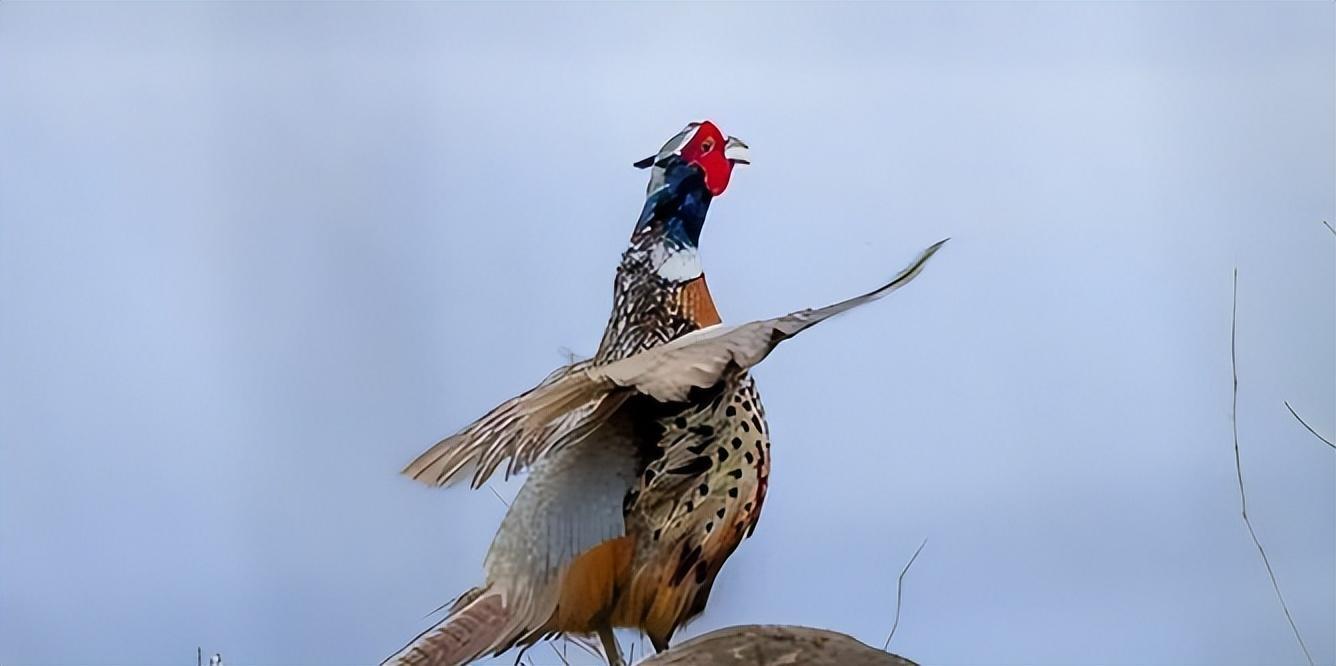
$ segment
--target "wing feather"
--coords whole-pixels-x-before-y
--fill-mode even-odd
[[[411,463],[403,473],[431,485],[446,485],[462,476],[475,463],[472,485],[479,488],[508,457],[507,476],[530,466],[550,451],[581,440],[616,414],[630,397],[640,394],[661,402],[681,402],[688,399],[692,389],[705,389],[717,384],[730,369],[746,370],[761,362],[779,343],[824,320],[886,296],[913,280],[946,240],[931,245],[889,282],[867,293],[822,308],[801,310],[781,317],[734,326],[715,325],[624,359],[599,366],[586,361],[569,366],[530,391],[506,401],[460,432],[438,443]]]
[[[947,240],[943,240],[927,248],[908,266],[886,284],[865,294],[823,308],[803,310],[773,319],[752,322],[735,327],[717,326],[697,331],[661,346],[606,365],[589,367],[583,371],[598,381],[606,381],[621,387],[626,387],[664,402],[685,401],[691,389],[712,387],[730,367],[748,369],[760,363],[779,343],[824,320],[886,296],[914,279],[933,255]]]

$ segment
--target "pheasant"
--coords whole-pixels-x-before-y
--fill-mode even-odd
[[[446,618],[386,661],[399,665],[458,664],[557,634],[598,634],[611,665],[622,664],[612,628],[639,628],[661,652],[679,626],[702,611],[723,562],[755,528],[768,483],[769,442],[764,413],[749,371],[780,342],[829,317],[888,294],[913,279],[942,244],[934,244],[891,281],[870,293],[826,307],[732,327],[723,325],[706,286],[696,250],[710,199],[725,192],[734,164],[747,163],[747,145],[707,122],[691,124],[638,167],[652,169],[647,199],[615,278],[613,312],[595,357],[559,369],[533,389],[507,401],[456,434],[441,441],[409,464],[404,473],[427,484],[446,485],[467,478],[479,488],[504,463],[506,476],[528,469],[530,474],[505,516],[484,562],[485,583],[456,599]]]

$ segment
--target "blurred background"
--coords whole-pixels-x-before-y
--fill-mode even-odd
[[[482,556],[505,508],[493,493],[426,489],[396,474],[416,454],[576,354],[592,354],[609,311],[612,272],[644,199],[645,174],[630,167],[691,120],[708,118],[751,144],[754,160],[713,205],[701,248],[719,310],[734,323],[828,302],[877,285],[932,241],[954,238],[910,288],[789,343],[757,370],[775,445],[772,487],[758,531],[724,567],[708,610],[678,638],[737,623],[799,623],[836,629],[881,646],[894,615],[897,572],[924,538],[928,543],[906,578],[895,651],[927,664],[1295,664],[1304,662],[1240,516],[1231,427],[1230,273],[1238,267],[1238,429],[1251,516],[1315,661],[1336,662],[1336,453],[1303,429],[1282,405],[1287,399],[1320,433],[1336,434],[1336,238],[1321,221],[1336,223],[1336,8],[1331,3],[925,5],[33,4],[0,3],[0,662],[12,665],[193,663],[198,645],[234,664],[336,665],[378,662],[430,623],[428,612],[480,580]],[[557,660],[546,646],[531,653],[538,664]]]

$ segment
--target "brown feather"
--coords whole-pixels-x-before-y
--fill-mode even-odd
[[[523,470],[551,449],[577,441],[613,415],[629,395],[618,391],[619,386],[665,402],[684,402],[692,389],[707,389],[719,383],[727,372],[749,369],[763,360],[781,342],[826,319],[882,297],[905,285],[919,274],[930,257],[947,241],[932,245],[890,282],[868,293],[823,308],[802,310],[785,316],[732,327],[718,325],[690,333],[671,342],[604,365],[577,364],[522,395],[505,402],[456,435],[441,441],[407,466],[403,473],[432,485],[450,484],[471,461],[478,464],[472,483],[476,488],[486,481],[503,459],[510,458],[507,475]]]
[[[488,651],[492,651],[509,618],[501,596],[494,594],[481,594],[459,609],[454,611],[444,620],[421,634],[396,654],[387,659],[383,664],[398,666],[455,666],[470,662]]]

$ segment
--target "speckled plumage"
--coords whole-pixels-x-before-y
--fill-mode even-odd
[[[611,625],[643,629],[657,648],[664,647],[677,628],[704,609],[714,580],[726,559],[755,528],[765,496],[770,466],[768,429],[754,380],[744,370],[729,375],[722,384],[685,404],[647,406],[638,416],[637,441],[646,453],[644,466],[626,501],[627,532],[636,543],[626,590],[617,597],[610,619]],[[702,275],[684,283],[661,278],[654,259],[661,244],[673,242],[659,219],[639,227],[624,255],[615,278],[613,311],[594,362],[603,363],[627,357],[721,322]]]
[[[756,526],[770,464],[763,415],[753,380],[743,371],[731,376],[704,399],[668,405],[644,399],[624,409],[625,456],[608,455],[607,436],[559,447],[538,461],[499,528],[486,562],[488,584],[473,591],[451,611],[458,614],[475,604],[494,623],[505,624],[501,636],[484,650],[498,651],[556,633],[588,633],[609,625],[642,629],[661,648],[684,621],[703,610],[712,583],[725,559]],[[615,274],[612,310],[595,358],[557,370],[544,381],[543,386],[592,366],[624,359],[721,321],[698,263],[697,245],[712,198],[703,173],[669,150],[686,132],[666,145],[652,171],[646,202]],[[443,441],[418,460],[429,459],[412,475],[441,483],[470,466],[477,485],[500,461],[478,449],[448,446]],[[499,592],[513,612],[500,622],[486,592]],[[607,519],[606,509],[613,500],[623,509],[617,523]],[[506,469],[509,474],[533,459],[517,454]],[[633,468],[635,478],[623,484],[620,497],[614,480]],[[399,661],[410,664],[420,653],[408,646]],[[460,641],[450,654],[475,650],[470,641]],[[536,566],[527,553],[544,553],[545,563]],[[594,485],[594,492],[576,492],[568,489],[585,484]],[[570,518],[582,515],[589,524],[571,526]],[[598,410],[598,406],[573,409],[576,415]]]
[[[397,664],[452,665],[556,634],[599,634],[616,662],[611,626],[641,629],[660,650],[683,623],[703,610],[723,562],[756,527],[769,479],[769,440],[764,411],[749,371],[782,341],[827,318],[884,296],[912,279],[941,244],[932,246],[891,282],[872,292],[831,306],[737,326],[722,326],[698,262],[697,243],[711,199],[727,182],[727,174],[714,174],[680,158],[703,150],[701,134],[689,127],[652,160],[651,191],[616,276],[612,313],[596,357],[558,369],[537,386],[505,402],[459,432],[439,442],[408,465],[405,475],[438,486],[469,477],[477,487],[504,465],[506,475],[529,469],[531,474],[506,513],[484,563],[485,583],[459,597],[448,617],[387,660]],[[725,143],[717,129],[707,125],[711,142]]]

